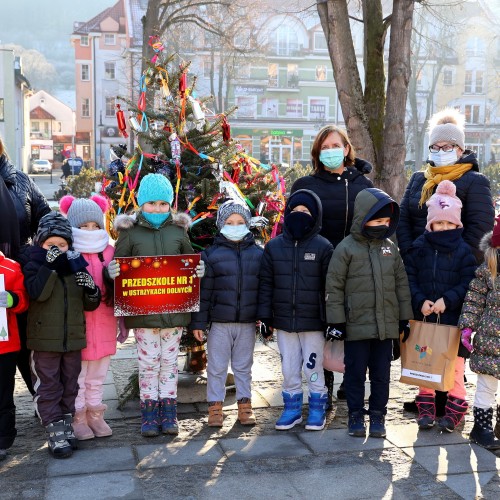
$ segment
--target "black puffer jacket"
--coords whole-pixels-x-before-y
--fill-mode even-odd
[[[315,225],[307,235],[301,240],[294,241],[284,225],[282,234],[268,242],[265,248],[261,266],[259,296],[259,320],[271,319],[271,325],[275,328],[290,332],[317,331],[325,329],[325,280],[329,262],[333,251],[333,246],[327,239],[319,235],[322,217],[321,204],[319,198],[311,192],[316,200],[318,207],[318,215]],[[288,204],[295,194],[289,197]]]
[[[201,253],[201,258],[206,264],[205,276],[201,279],[200,311],[191,314],[190,330],[200,329],[205,330],[211,321],[225,323],[231,322],[244,323],[250,323],[257,321],[257,310],[260,266],[263,250],[255,244],[254,236],[248,233],[241,242],[233,242],[219,234],[211,247]]]
[[[20,232],[20,239],[21,245],[29,243],[31,239],[36,233],[39,221],[42,217],[51,211],[46,199],[33,181],[24,173],[17,169],[13,165],[4,154],[0,158],[0,175],[5,183],[14,203],[16,209]]]
[[[342,239],[350,233],[354,209],[354,202],[358,192],[373,186],[372,182],[364,175],[372,170],[371,164],[361,159],[356,159],[355,168],[347,168],[341,175],[329,173],[323,169],[316,173],[297,179],[291,189],[291,194],[300,189],[307,189],[315,193],[319,198],[322,204],[323,212],[322,228],[319,233],[330,241],[335,247]]]
[[[478,262],[482,259],[482,254],[479,250],[479,244],[482,237],[493,228],[495,215],[489,180],[479,171],[476,154],[467,150],[457,163],[472,163],[473,167],[461,177],[453,182],[456,186],[456,194],[463,204],[461,219],[464,226],[463,238],[472,248]],[[413,174],[407,186],[400,206],[401,214],[397,234],[398,243],[401,253],[404,259],[412,243],[424,232],[427,220],[427,207],[425,203],[420,209],[419,204],[423,186],[426,181],[423,170]]]

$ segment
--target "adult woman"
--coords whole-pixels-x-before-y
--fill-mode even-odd
[[[13,203],[18,224],[20,241],[21,245],[27,244],[36,233],[40,219],[51,210],[45,198],[31,178],[19,170],[10,162],[0,137],[0,182],[4,183],[11,198]],[[19,333],[21,340],[21,351],[18,356],[17,366],[23,378],[30,393],[34,394],[29,364],[29,355],[30,351],[26,349],[26,314],[20,314],[17,316],[19,328]],[[18,255],[12,254],[12,259],[17,259]]]
[[[371,164],[355,157],[355,152],[346,132],[342,129],[332,125],[327,125],[320,130],[314,141],[311,151],[311,158],[314,170],[312,174],[298,179],[292,186],[291,193],[301,189],[308,189],[314,192],[321,200],[323,212],[321,234],[335,246],[350,233],[354,208],[354,202],[357,195],[360,191],[373,186],[372,182],[364,176],[372,170]],[[333,388],[333,373],[325,370],[325,383],[328,389],[328,406],[331,407]],[[338,399],[345,399],[343,385],[341,385],[337,394]]]

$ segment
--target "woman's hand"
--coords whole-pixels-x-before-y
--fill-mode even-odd
[[[434,303],[433,302],[429,300],[425,300],[421,308],[421,312],[423,315],[424,316],[429,316],[431,313],[432,315]]]
[[[435,314],[439,314],[443,313],[446,309],[446,306],[443,298],[440,298],[435,302],[433,307],[432,309]]]
[[[202,330],[193,330],[193,335],[197,341],[202,342],[204,341],[204,331]]]

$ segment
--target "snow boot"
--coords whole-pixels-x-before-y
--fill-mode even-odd
[[[177,417],[177,398],[162,398],[159,403],[160,404],[159,413],[159,419],[161,427],[162,433],[172,435],[177,435],[179,432]]]
[[[158,401],[149,399],[140,402],[142,420],[141,425],[141,435],[145,437],[154,437],[160,435],[159,424],[159,408]]]
[[[65,437],[68,442],[73,450],[78,449],[78,440],[76,436],[72,425],[73,421],[73,417],[71,413],[63,414],[63,420],[65,427]]]
[[[82,409],[76,410],[75,415],[73,419],[73,427],[74,433],[77,439],[81,441],[91,439],[95,437],[92,429],[88,426],[87,419],[87,408],[83,407]]]
[[[435,424],[436,412],[435,400],[434,396],[428,395],[418,395],[415,400],[416,404],[418,408],[418,418],[417,422],[420,430],[431,429]]]
[[[216,401],[214,402],[209,402],[208,405],[209,416],[208,417],[208,427],[223,427],[223,418],[222,401]]]
[[[7,457],[7,450],[3,449],[0,449],[0,461],[5,460]]]
[[[88,425],[93,432],[96,437],[107,437],[112,435],[112,430],[109,426],[105,421],[103,416],[105,411],[107,410],[107,405],[101,403],[101,404],[95,406],[87,405],[87,421]]]
[[[302,413],[303,393],[293,394],[283,391],[282,395],[284,403],[284,410],[275,425],[275,430],[287,430],[302,422]]]
[[[385,416],[383,412],[377,411],[370,411],[369,418],[370,422],[369,429],[369,437],[384,438],[386,435],[385,420]]]
[[[364,421],[364,417],[365,413],[363,409],[359,411],[351,412],[349,413],[348,428],[348,435],[356,437],[366,437],[366,429]]]
[[[45,427],[47,434],[47,439],[48,449],[54,458],[61,459],[70,457],[73,452],[72,448],[65,436],[66,426],[63,419],[52,423],[51,423]]]
[[[243,398],[238,401],[238,419],[241,425],[255,425],[256,421],[255,415],[253,411],[250,398]]]
[[[325,427],[326,418],[325,411],[326,413],[327,398],[328,398],[327,394],[311,393],[308,399],[309,401],[309,411],[308,416],[305,427],[306,430],[321,430]]]
[[[466,412],[467,412],[468,406],[467,402],[465,400],[458,398],[454,398],[453,396],[449,396],[445,408],[445,415],[439,420],[438,425],[441,431],[453,432],[453,430],[457,427],[464,417]]]
[[[499,439],[500,439],[500,406],[497,406],[496,423],[494,431],[495,436]]]
[[[333,408],[333,395],[334,377],[334,373],[331,371],[324,369],[325,386],[327,389],[327,398],[326,411],[331,411]]]
[[[500,449],[500,440],[496,439],[493,430],[492,422],[493,416],[493,408],[484,409],[476,407],[473,407],[474,421],[474,425],[469,436],[470,441],[477,444],[485,449],[492,450]]]

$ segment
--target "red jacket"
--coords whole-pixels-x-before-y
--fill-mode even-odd
[[[11,352],[15,352],[20,350],[20,342],[16,314],[26,311],[28,307],[28,296],[24,286],[24,278],[19,264],[11,259],[6,258],[2,252],[0,252],[0,274],[4,275],[5,290],[16,294],[18,301],[13,307],[7,309],[7,314],[8,332],[9,340],[5,341],[0,341],[0,355]]]

